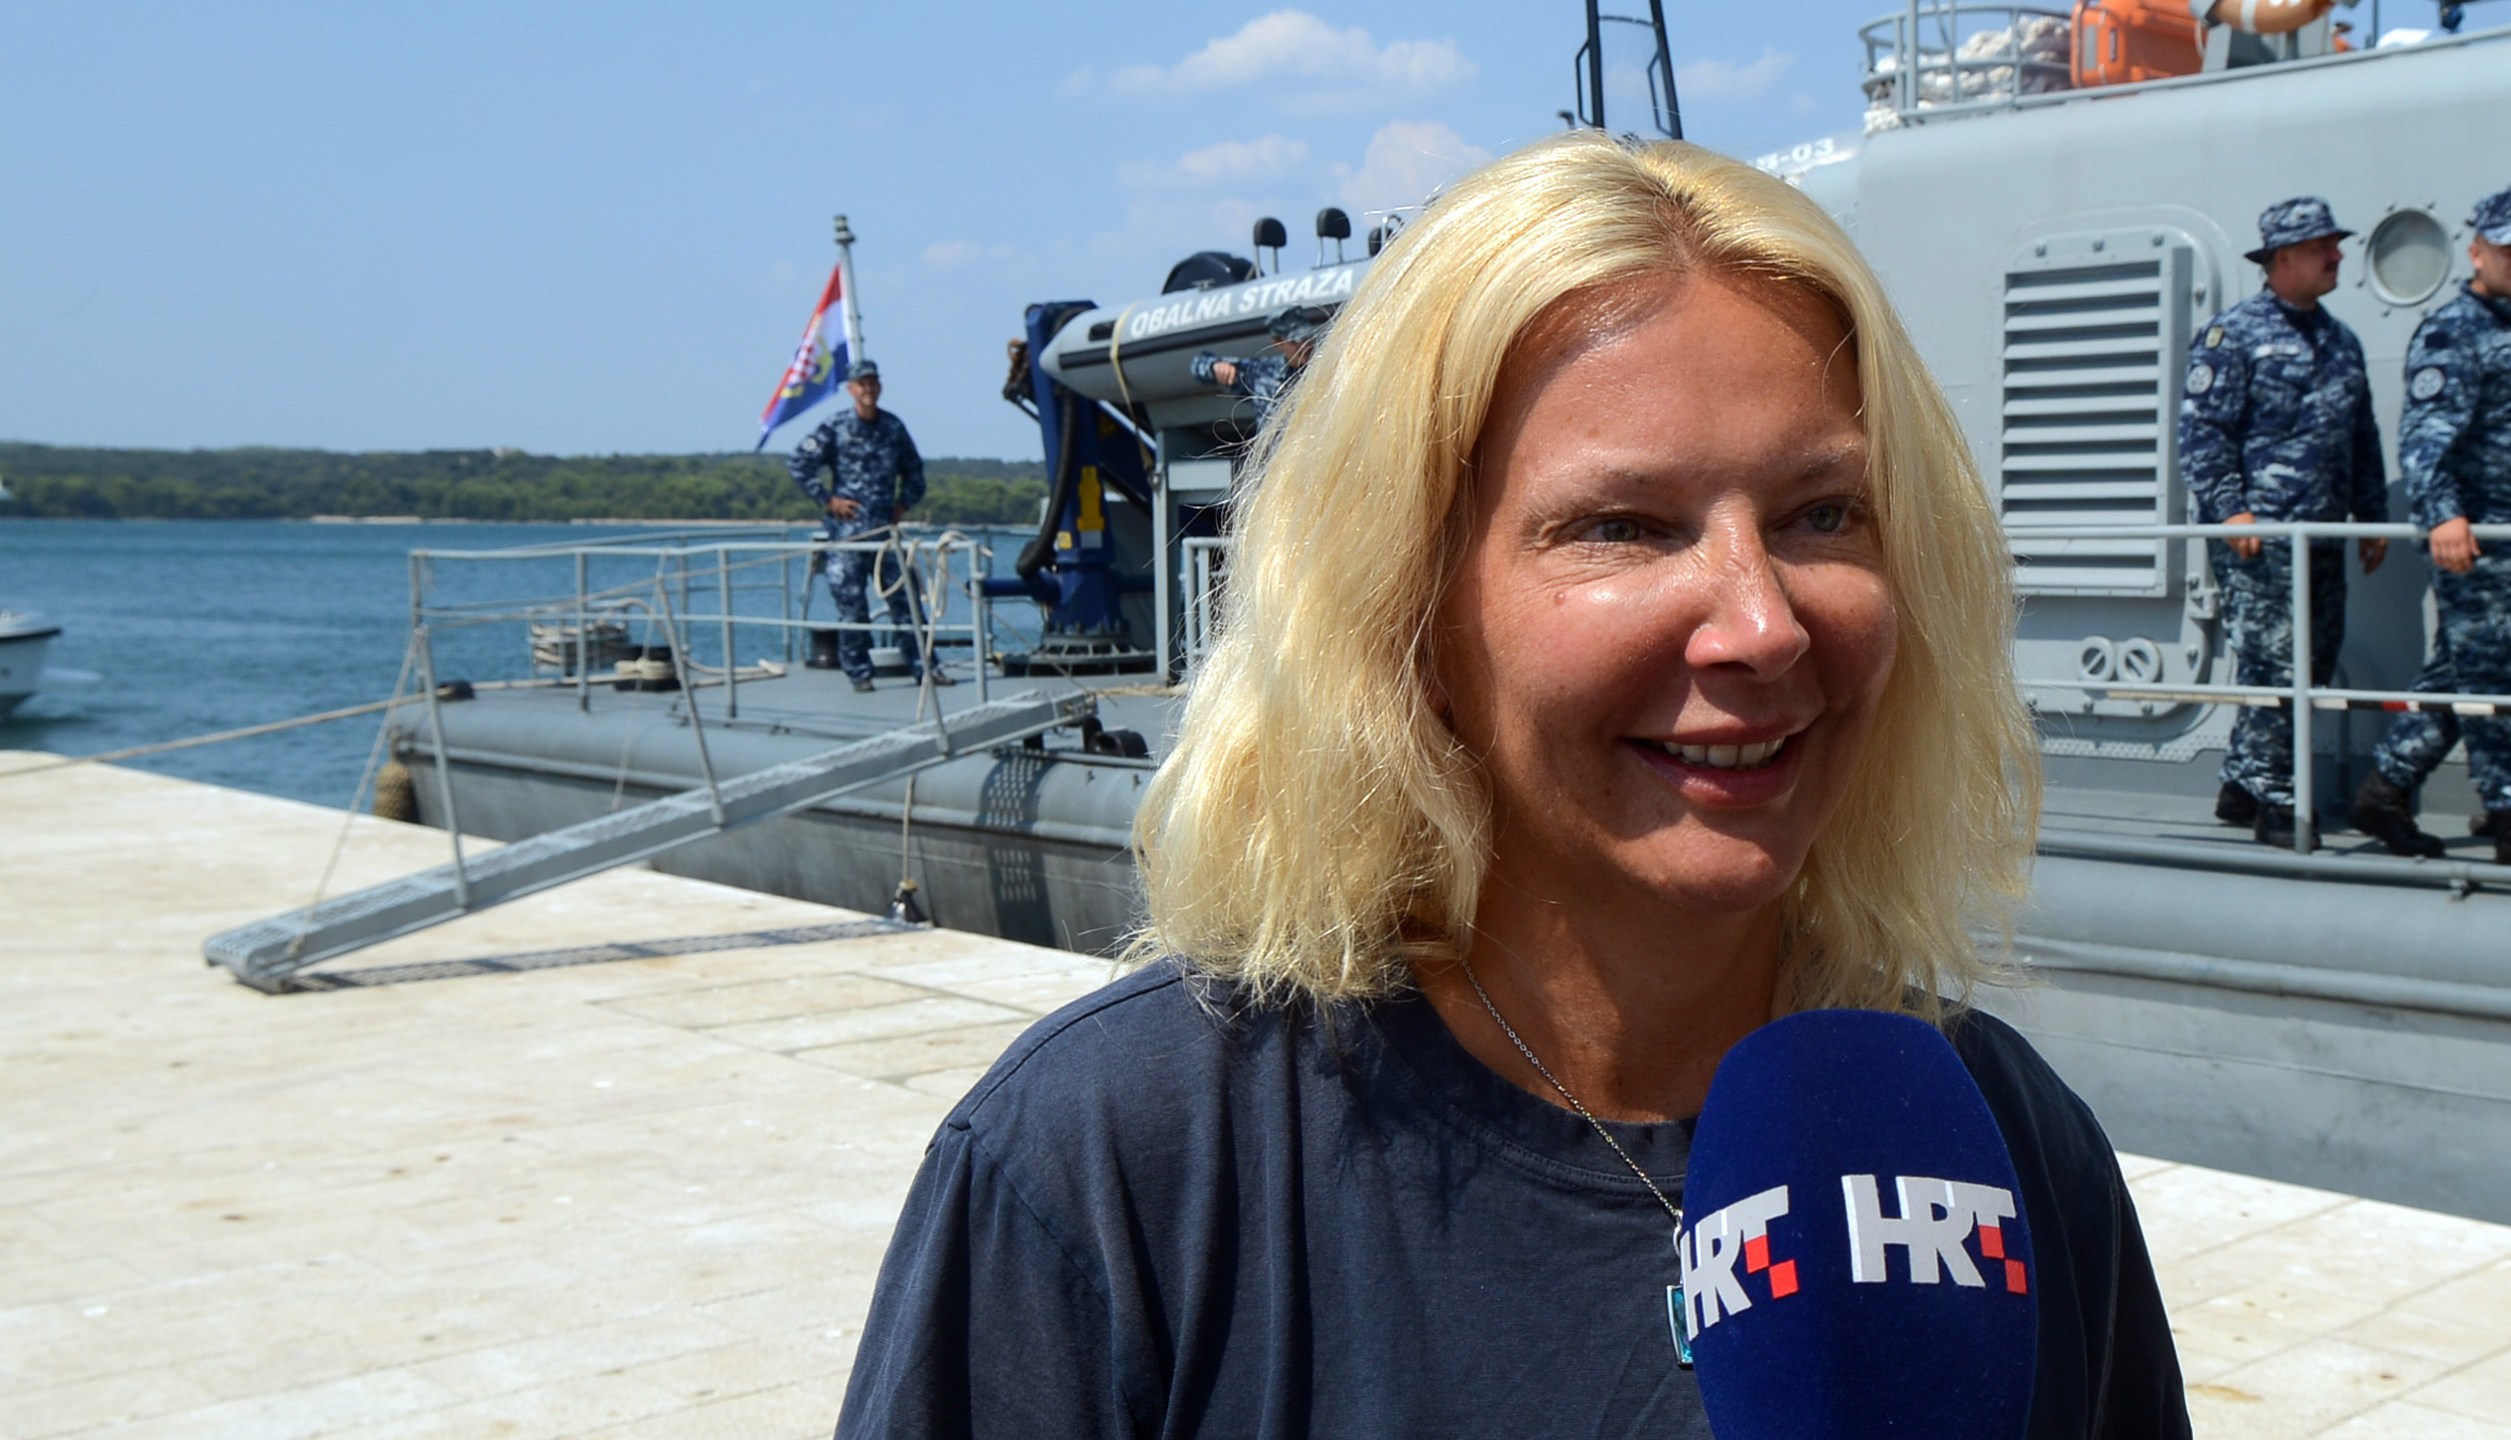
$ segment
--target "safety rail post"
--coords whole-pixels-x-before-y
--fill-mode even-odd
[[[716,554],[718,563],[718,595],[721,612],[722,643],[724,656],[727,720],[738,718],[737,675],[738,668],[733,613],[733,590],[730,571],[731,565],[729,547],[718,547]]]
[[[796,660],[792,573],[790,566],[795,556],[787,551],[780,552],[777,559],[778,571],[776,585],[780,606],[779,618],[784,650],[783,660],[790,667]],[[808,580],[807,566],[803,581],[807,586]]]
[[[590,642],[588,602],[588,552],[579,547],[574,553],[574,562],[576,642],[577,699],[580,712],[589,713],[590,669],[593,653]]]
[[[1897,59],[1898,71],[1896,78],[1901,97],[1900,110],[1905,117],[1917,111],[1920,89],[1916,73],[1919,38],[1920,0],[1910,0],[1902,25]]]
[[[436,761],[437,781],[451,847],[453,875],[457,903],[468,906],[469,885],[460,826],[450,776],[450,757],[443,730],[441,704],[432,652],[432,632],[423,621],[416,629],[414,638],[418,641],[422,683]]]
[[[992,652],[991,614],[993,601],[977,571],[977,555],[982,552],[986,556],[988,577],[991,570],[991,546],[970,550],[968,590],[971,602],[971,622],[975,667],[974,679],[977,700],[983,704],[989,695],[988,666]]]
[[[1959,106],[1968,100],[1964,60],[1960,53],[1959,36],[1959,0],[1948,0],[1938,15],[1938,34],[1945,48],[1945,63],[1950,90],[1947,105]]]
[[[2292,716],[2294,840],[2295,853],[2308,854],[2316,847],[2315,792],[2312,681],[2315,672],[2311,624],[2311,538],[2298,531],[2289,536],[2292,560],[2291,598],[2292,618]]]
[[[467,904],[468,878],[462,845],[462,836],[450,778],[450,759],[444,737],[438,684],[433,659],[431,629],[427,623],[424,597],[427,551],[414,549],[409,558],[412,631],[418,649],[422,683],[436,758],[437,780],[451,846],[457,901]]]
[[[718,827],[723,826],[725,814],[719,785],[707,743],[697,695],[686,678],[691,672],[690,659],[672,602],[668,579],[658,576],[657,593],[667,640],[671,648],[674,669],[681,677],[680,694],[686,705],[701,772],[708,791],[711,816]],[[687,575],[683,551],[681,571],[684,582]]]

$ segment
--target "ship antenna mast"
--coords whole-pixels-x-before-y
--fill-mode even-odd
[[[1678,95],[1672,66],[1662,0],[1649,0],[1647,18],[1601,13],[1599,0],[1586,0],[1586,39],[1573,64],[1578,103],[1575,123],[1607,132],[1605,112],[1603,27],[1608,21],[1647,29],[1652,41],[1652,52],[1645,68],[1656,129],[1668,139],[1683,139]]]

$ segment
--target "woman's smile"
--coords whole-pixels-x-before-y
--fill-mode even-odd
[[[1805,749],[1786,736],[1770,740],[1740,744],[1683,744],[1661,741],[1633,741],[1639,761],[1687,803],[1707,809],[1740,809],[1772,803],[1794,785]]]

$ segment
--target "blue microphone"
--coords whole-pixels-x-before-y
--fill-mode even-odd
[[[1787,1016],[1747,1035],[1721,1061],[1697,1125],[1684,1192],[1685,1226],[1678,1240],[1680,1287],[1669,1290],[1669,1319],[1689,1344],[1709,1422],[1721,1440],[1871,1436],[2022,1437],[2028,1419],[2037,1351],[2036,1275],[2014,1165],[1983,1095],[1944,1036],[1921,1020],[1872,1012],[1830,1009]]]

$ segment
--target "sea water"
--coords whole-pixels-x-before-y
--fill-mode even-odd
[[[92,673],[92,681],[46,687],[0,724],[0,747],[88,755],[267,722],[389,697],[401,672],[411,628],[411,553],[628,540],[659,527],[450,523],[328,524],[282,521],[102,521],[0,520],[0,608],[37,611],[62,629],[45,659],[48,670]],[[370,715],[128,761],[154,771],[338,807],[351,803],[383,717]],[[503,608],[521,598],[563,603],[573,592],[572,560],[444,561],[426,567],[430,606]],[[464,624],[457,618],[431,624],[438,679],[511,679],[530,675],[528,637],[520,620]],[[735,614],[780,615],[776,573],[799,580],[800,561],[740,571]],[[603,556],[592,568],[593,587],[651,595],[656,564],[652,557]],[[787,653],[776,631],[743,629],[735,642],[745,664]],[[705,664],[720,660],[720,625],[700,620],[687,625],[689,649]],[[717,589],[706,558],[686,598],[688,610],[713,615]],[[990,534],[995,572],[1007,573],[1021,536]],[[996,607],[1008,630],[1034,629],[1025,604]],[[760,540],[760,533],[700,531],[690,542]],[[814,617],[829,615],[825,589],[811,586]]]

